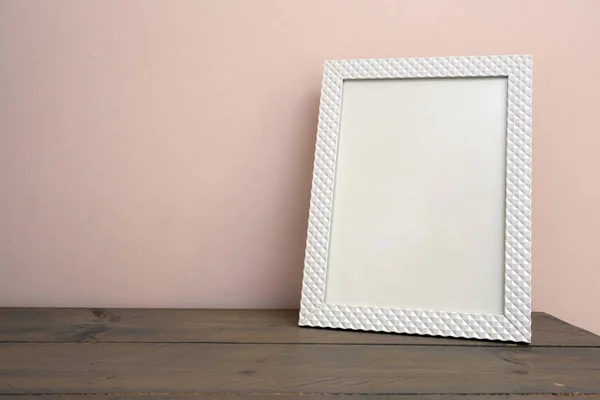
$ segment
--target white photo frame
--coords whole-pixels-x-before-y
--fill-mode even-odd
[[[531,136],[532,58],[528,55],[348,60],[326,61],[324,66],[307,236],[299,325],[305,326],[523,342],[531,342]],[[441,194],[439,201],[422,201],[432,193]],[[421,189],[424,195],[403,199],[403,193],[416,194]],[[406,224],[406,218],[422,216]],[[423,162],[423,153],[433,158]]]

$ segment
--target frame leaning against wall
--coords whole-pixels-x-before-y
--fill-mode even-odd
[[[470,338],[522,342],[531,342],[531,270],[530,259],[531,225],[531,138],[532,60],[530,55],[389,59],[337,60],[325,62],[322,86],[307,237],[299,325],[304,326]],[[326,285],[333,211],[339,137],[344,80],[353,80],[440,78],[475,78],[480,77],[507,77],[506,112],[506,159],[504,245],[504,281],[498,283],[504,287],[504,313],[499,315],[382,307],[347,304],[327,304],[326,299]]]

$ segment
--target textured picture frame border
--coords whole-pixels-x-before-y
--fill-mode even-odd
[[[531,151],[532,57],[528,55],[504,55],[496,56],[346,60],[326,61],[324,65],[307,236],[299,321],[300,326],[320,327],[509,341],[530,343],[531,339]],[[442,78],[455,77],[508,77],[507,112],[505,227],[505,291],[503,315],[490,315],[329,304],[325,304],[326,274],[336,169],[337,144],[339,131],[343,81],[356,79]]]

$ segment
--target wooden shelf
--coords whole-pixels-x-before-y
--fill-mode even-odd
[[[237,399],[261,399],[265,398],[313,399],[324,397],[359,400],[375,396],[379,399],[501,399],[506,398],[541,399],[560,394],[600,399],[600,337],[542,313],[533,313],[533,344],[525,345],[487,341],[359,332],[297,327],[297,310],[289,310],[44,309],[0,308],[0,400],[42,397],[49,400],[62,396],[109,399],[174,398],[223,399],[224,394]]]

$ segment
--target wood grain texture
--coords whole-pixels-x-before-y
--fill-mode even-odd
[[[339,345],[230,344],[92,343],[1,343],[0,348],[0,394],[55,393],[150,393],[325,394],[510,394],[514,393],[529,394],[564,393],[600,394],[600,348],[532,347],[495,347]]]
[[[419,400],[530,400],[540,400],[559,399],[563,396],[546,394],[538,395],[473,395],[475,396],[457,394],[407,396],[403,395],[378,395],[374,396],[364,395],[331,395],[327,394],[305,395],[274,394],[270,395],[241,395],[237,394],[229,395],[177,394],[125,394],[121,395],[87,394],[85,395],[0,395],[0,400],[63,400],[67,399],[72,400],[80,399],[93,400],[97,399],[108,400],[169,400],[173,399],[186,400],[279,400],[318,400],[322,399],[333,400],[406,400],[417,398]],[[600,395],[587,395],[569,394],[564,397],[573,397],[588,400],[600,400]]]
[[[0,342],[131,342],[150,343],[154,342],[223,343],[266,343],[363,344],[428,345],[491,346],[506,346],[506,343],[409,335],[387,334],[297,327],[298,310],[181,310],[153,309],[50,309],[0,308]],[[543,313],[533,313],[533,341],[531,346],[600,346],[600,337]]]

